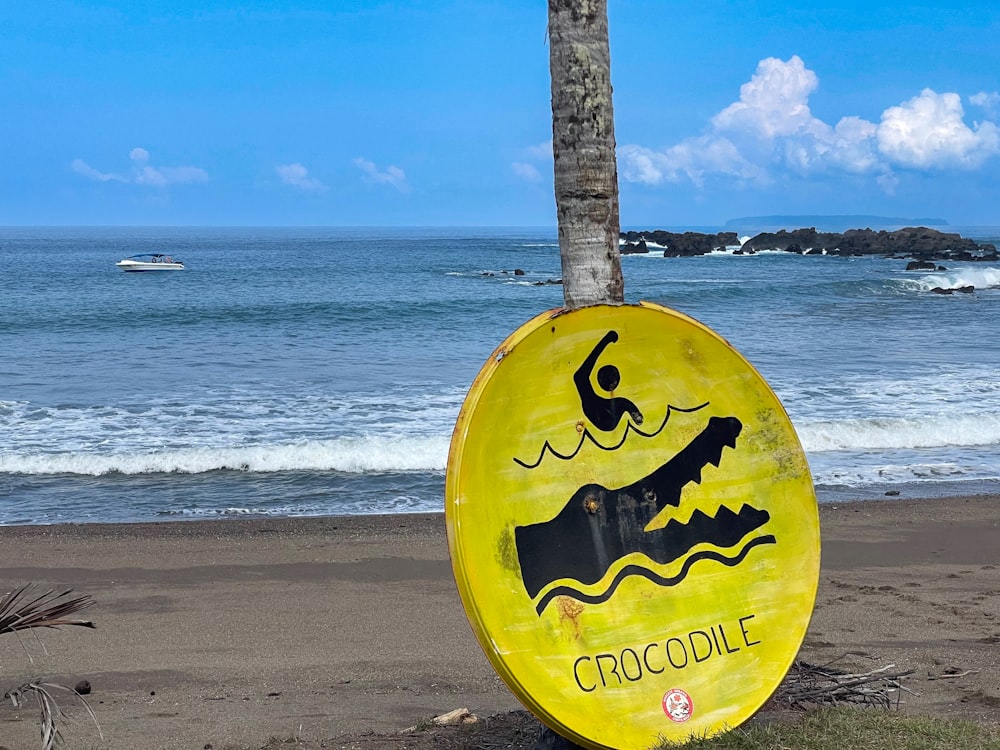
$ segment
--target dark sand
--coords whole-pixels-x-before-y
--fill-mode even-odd
[[[465,617],[452,577],[442,515],[426,515],[0,528],[0,565],[4,590],[26,581],[92,595],[98,604],[83,614],[97,623],[97,630],[27,631],[0,639],[3,690],[31,676],[72,684],[87,678],[94,689],[89,698],[104,732],[103,740],[81,710],[62,700],[76,721],[64,727],[70,747],[119,750],[261,748],[270,738],[301,739],[303,747],[355,745],[367,733],[390,735],[452,709],[467,708],[482,717],[521,708],[481,653]],[[800,658],[818,665],[858,651],[845,662],[864,670],[894,664],[893,671],[912,670],[901,711],[1000,723],[1000,496],[911,501],[891,500],[821,506],[822,568],[816,611]],[[0,710],[0,747],[38,747],[37,710],[15,710],[8,704]],[[397,740],[367,736],[365,747],[403,747]]]

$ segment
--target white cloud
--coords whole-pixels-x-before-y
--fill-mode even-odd
[[[529,163],[523,162],[512,162],[511,168],[515,175],[524,180],[530,182],[541,182],[542,176],[538,168]]]
[[[394,187],[402,192],[406,192],[409,188],[404,170],[398,167],[391,165],[380,171],[374,163],[366,159],[360,157],[354,159],[354,164],[364,172],[368,181],[378,184],[385,184]]]
[[[168,167],[154,167],[148,164],[149,152],[138,146],[129,152],[129,159],[133,162],[130,174],[123,174],[102,172],[92,167],[82,159],[74,159],[71,165],[73,170],[83,176],[96,181],[105,182],[113,181],[161,188],[173,184],[205,182],[209,179],[207,172],[201,168],[190,166]]]
[[[751,81],[742,85],[740,91],[740,100],[730,105],[712,118],[712,123],[718,131],[749,131],[763,138],[786,136],[813,129],[818,121],[812,117],[808,104],[808,97],[818,86],[818,78],[814,72],[805,68],[803,61],[798,56],[794,56],[786,63],[774,57],[761,60]]]
[[[317,179],[309,176],[307,168],[299,163],[293,163],[285,165],[279,165],[275,167],[276,172],[283,183],[307,192],[321,192],[327,190],[327,186]]]
[[[697,186],[702,187],[707,173],[723,175],[743,181],[768,182],[768,174],[742,156],[734,144],[726,138],[706,136],[686,140],[664,151],[660,151],[636,146],[623,146],[618,151],[623,179],[654,185],[664,181],[679,182],[685,177]]]
[[[678,181],[677,172],[668,153],[664,153],[651,149],[635,145],[624,145],[617,148],[617,154],[621,176],[625,181],[643,183],[653,185],[661,183],[666,179],[674,182]]]
[[[207,172],[201,168],[190,166],[180,166],[178,167],[162,167],[156,170],[164,181],[164,184],[187,183],[205,182],[209,180]]]
[[[553,157],[552,144],[552,138],[536,145],[527,147],[525,150],[526,157],[532,160],[547,160],[551,161]]]
[[[875,138],[877,129],[873,123],[855,116],[846,116],[839,121],[832,132],[832,137],[829,143],[830,149],[827,155],[829,164],[849,172],[862,173],[884,170],[877,155]]]
[[[515,175],[528,182],[540,182],[544,179],[542,171],[537,164],[544,163],[546,171],[551,174],[553,156],[552,149],[552,139],[521,149],[521,159],[510,164],[511,169]]]
[[[938,94],[928,89],[908,102],[886,109],[879,125],[855,116],[843,117],[833,126],[812,115],[808,99],[819,87],[819,78],[797,55],[785,61],[775,58],[762,59],[750,81],[741,86],[739,100],[724,108],[710,120],[706,133],[659,151],[632,144],[618,149],[623,179],[654,185],[666,181],[688,180],[700,187],[713,176],[764,185],[783,173],[806,175],[834,172],[871,175],[889,193],[898,181],[894,169],[976,168],[1000,151],[997,125],[987,121],[968,127],[963,122],[964,113],[957,94]],[[983,93],[969,99],[986,107],[993,102],[991,95]]]
[[[71,165],[73,170],[83,176],[96,181],[105,182],[111,181],[128,182],[128,179],[120,175],[113,173],[104,173],[97,170],[81,159],[78,158],[73,160]]]
[[[916,169],[939,168],[977,168],[989,158],[1000,152],[1000,135],[995,124],[988,122],[978,123],[971,130],[963,121],[964,111],[957,93],[938,94],[930,89],[924,89],[921,94],[898,106],[891,107],[883,112],[877,135],[880,151],[895,164]]]
[[[980,92],[969,97],[969,101],[974,105],[983,108],[989,116],[996,116],[1000,111],[1000,92]]]

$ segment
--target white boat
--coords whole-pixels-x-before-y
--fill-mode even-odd
[[[167,271],[184,270],[183,262],[168,255],[156,253],[157,254],[142,254],[134,255],[120,261],[116,265],[124,271],[129,272],[160,271]]]

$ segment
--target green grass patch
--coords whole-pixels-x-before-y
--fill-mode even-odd
[[[937,719],[920,716],[905,716],[897,713],[849,708],[824,708],[807,712],[790,721],[770,722],[748,725],[711,738],[696,738],[683,743],[663,743],[659,748],[675,750],[812,750],[1000,750],[1000,726],[953,719]]]

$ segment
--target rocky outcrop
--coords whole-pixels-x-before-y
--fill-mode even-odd
[[[736,250],[735,254],[752,254],[765,250],[776,250],[802,254],[820,254],[846,256],[879,255],[914,259],[934,269],[936,261],[1000,261],[996,246],[961,237],[958,233],[947,233],[924,227],[909,227],[893,231],[865,229],[852,229],[843,233],[820,232],[811,227],[791,231],[765,232],[753,237]],[[622,232],[620,236],[625,241],[621,246],[621,254],[648,253],[663,247],[663,257],[697,256],[741,244],[735,232],[705,234],[693,232],[675,233],[662,230]]]
[[[920,271],[924,270],[939,271],[943,271],[947,270],[946,267],[937,264],[932,261],[922,260],[915,260],[908,262],[905,268],[906,271]]]
[[[622,255],[633,254],[647,254],[649,251],[645,238],[641,237],[636,241],[626,240],[625,244],[620,246],[620,251]]]
[[[705,234],[694,232],[675,233],[661,230],[645,232],[630,231],[622,233],[620,237],[626,241],[621,248],[622,254],[646,253],[650,252],[649,244],[654,244],[663,248],[662,253],[664,257],[685,257],[702,255],[719,250],[723,250],[728,246],[736,246],[740,245],[738,235],[734,232],[726,232],[715,234]]]
[[[747,241],[742,248],[746,253],[764,250],[782,250],[804,254],[821,254],[845,256],[880,255],[913,258],[924,262],[942,261],[977,260],[996,261],[998,257],[996,247],[991,244],[982,244],[954,233],[946,233],[923,227],[911,227],[893,231],[862,229],[849,230],[843,234],[819,232],[811,228],[760,234]]]
[[[973,293],[975,289],[974,285],[969,285],[953,288],[949,288],[935,287],[929,290],[931,293],[945,295],[950,295],[957,292],[960,293]]]

